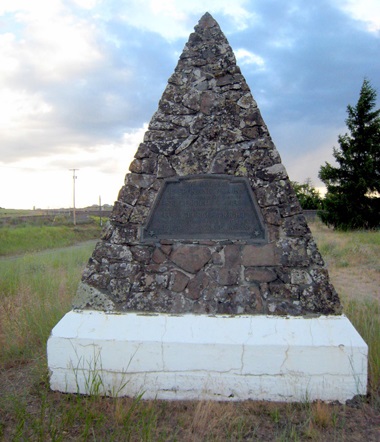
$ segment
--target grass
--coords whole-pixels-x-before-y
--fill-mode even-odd
[[[46,363],[46,342],[52,328],[69,308],[84,266],[94,246],[87,244],[56,251],[47,251],[43,254],[29,254],[0,261],[0,440],[63,441],[69,440],[88,441],[104,440],[111,441],[218,441],[222,440],[299,441],[323,441],[378,440],[378,427],[380,414],[380,305],[379,232],[334,232],[317,223],[311,226],[315,238],[328,266],[333,283],[341,294],[345,312],[369,346],[369,397],[358,404],[356,408],[338,404],[329,404],[318,401],[293,404],[246,401],[238,403],[225,403],[197,401],[188,402],[144,401],[141,396],[134,398],[106,398],[96,394],[86,397],[73,394],[62,394],[50,391]]]
[[[26,361],[37,354],[41,356],[51,329],[70,308],[71,302],[83,269],[84,264],[88,259],[94,247],[93,243],[57,251],[51,251],[38,255],[29,254],[15,259],[0,261],[0,291],[1,295],[0,314],[0,346],[2,350],[0,357],[0,363],[17,360]]]
[[[311,225],[312,231],[320,251],[328,266],[331,279],[339,294],[344,307],[344,312],[369,346],[369,385],[371,394],[380,409],[379,399],[380,395],[380,231],[364,231],[342,232],[330,230],[319,221]]]
[[[100,234],[100,228],[98,224],[94,222],[89,224],[74,226],[65,225],[51,226],[46,226],[24,225],[16,227],[4,227],[0,228],[0,257],[54,248],[66,247],[82,241],[99,238]]]
[[[315,230],[314,234],[316,241],[320,244],[319,249],[321,253],[330,264],[337,267],[346,267],[352,265],[366,266],[369,269],[380,271],[380,231],[366,232],[359,231],[355,232],[334,232],[333,237],[324,225],[319,224],[315,224]]]
[[[369,348],[369,353],[368,357],[369,361],[369,390],[374,404],[380,411],[380,303],[373,300],[358,301],[356,300],[346,300],[344,311],[367,344]]]

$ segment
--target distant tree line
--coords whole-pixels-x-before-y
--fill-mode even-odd
[[[292,181],[293,190],[294,189],[302,208],[305,210],[323,210],[323,200],[318,190],[317,191],[314,187],[309,177],[304,183],[300,183],[296,181]]]

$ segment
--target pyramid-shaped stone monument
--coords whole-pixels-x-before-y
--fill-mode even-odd
[[[306,397],[330,400],[345,400],[366,391],[367,346],[341,311],[340,300],[333,287],[281,160],[228,42],[216,21],[206,12],[190,36],[131,165],[107,226],[85,269],[73,308],[54,329],[48,343],[48,353],[52,389],[88,393],[89,378],[100,376],[104,394],[134,395],[144,391],[146,397],[185,399],[259,399],[302,400]]]

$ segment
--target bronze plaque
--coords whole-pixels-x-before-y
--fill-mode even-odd
[[[152,208],[146,224],[142,229],[142,241],[153,241],[159,239],[194,240],[210,240],[235,239],[254,240],[261,242],[265,240],[265,230],[259,214],[256,202],[247,178],[224,175],[200,175],[193,176],[170,178],[165,181]]]

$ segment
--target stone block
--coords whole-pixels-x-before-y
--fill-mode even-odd
[[[211,258],[211,252],[209,248],[205,246],[188,245],[184,245],[180,246],[170,254],[170,258],[176,265],[186,271],[191,273],[195,273],[199,271]]]
[[[188,283],[190,278],[182,272],[174,270],[175,271],[172,271],[170,275],[169,290],[171,290],[175,292],[180,292],[184,291]]]
[[[277,253],[275,244],[271,243],[270,244],[260,245],[247,245],[243,246],[242,253],[242,264],[247,267],[274,266],[279,265],[279,261]]]
[[[160,248],[155,248],[154,253],[153,251],[152,259],[156,264],[160,264],[166,261],[167,259],[167,254],[166,256]]]
[[[244,273],[245,279],[246,281],[251,282],[266,283],[271,282],[277,279],[277,275],[276,274],[273,270],[265,268],[247,267],[249,268],[246,268]]]
[[[190,280],[187,287],[187,295],[190,299],[195,300],[199,299],[204,289],[208,287],[210,281],[208,275],[203,271],[201,271],[197,273],[195,277]]]

